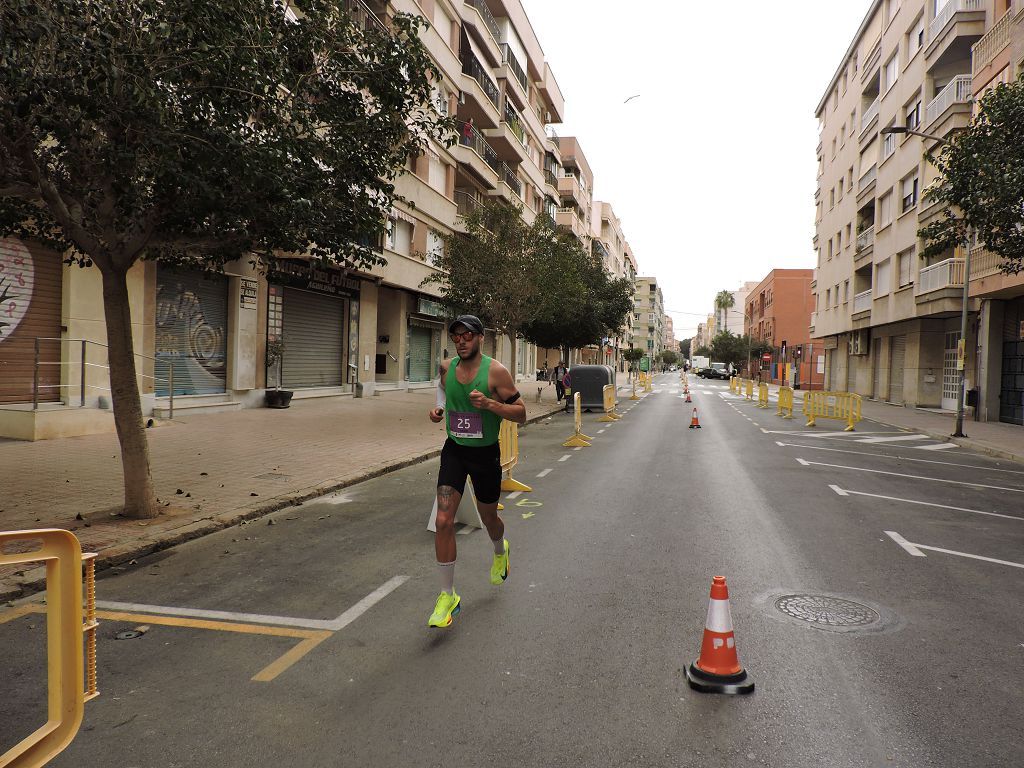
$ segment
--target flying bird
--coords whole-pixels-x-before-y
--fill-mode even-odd
[[[633,99],[637,98],[641,95],[640,94],[636,94],[627,98],[623,103],[627,103]]]

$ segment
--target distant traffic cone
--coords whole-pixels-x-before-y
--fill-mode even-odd
[[[692,414],[691,423],[689,426],[690,429],[700,429],[701,427],[698,417],[697,409],[695,407]]]
[[[685,393],[686,396],[685,401],[687,403],[692,403],[691,395],[690,394],[688,390]]]
[[[709,608],[698,660],[688,667],[686,674],[689,685],[696,690],[703,692],[731,694],[746,694],[754,691],[754,682],[747,679],[747,674],[739,662],[733,630],[726,579],[722,576],[715,576],[712,583]]]

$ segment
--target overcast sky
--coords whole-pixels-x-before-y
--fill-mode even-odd
[[[657,276],[679,339],[692,336],[701,317],[713,311],[713,296],[721,289],[736,290],[744,280],[761,281],[772,268],[814,268],[812,247],[817,134],[814,111],[870,5],[870,0],[791,0],[785,3],[739,0],[728,3],[679,0],[522,0],[566,101],[565,121],[558,133],[577,136],[595,174],[595,197],[612,203],[637,258],[641,274]]]

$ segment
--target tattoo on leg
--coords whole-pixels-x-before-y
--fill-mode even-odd
[[[451,507],[454,502],[454,497],[458,492],[453,487],[445,485],[437,487],[438,507],[446,511]]]

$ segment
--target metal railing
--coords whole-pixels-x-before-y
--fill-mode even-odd
[[[484,0],[466,0],[466,3],[477,10],[482,18],[486,27],[490,32],[496,42],[500,41],[501,33],[499,25]]]
[[[864,63],[861,69],[861,78],[862,82],[866,81],[870,75],[874,74],[874,68],[880,63],[881,57],[881,34],[873,45],[869,52],[865,58]]]
[[[547,137],[551,139],[556,141],[559,139],[559,135],[552,125],[548,124],[549,125],[545,125],[545,133]]]
[[[469,122],[458,122],[459,136],[459,144],[474,150],[495,173],[500,173],[499,168],[501,164],[497,152],[490,146],[485,137]]]
[[[479,209],[483,202],[477,195],[463,190],[456,190],[454,195],[457,206],[457,214],[464,217]]]
[[[983,246],[975,246],[971,252],[971,270],[970,277],[972,280],[979,279],[1001,273],[1000,265],[1002,261],[1001,257],[997,254],[987,249]]]
[[[490,78],[483,66],[470,50],[463,51],[462,72],[476,80],[493,106],[497,109],[500,103],[500,94],[496,85]]]
[[[503,63],[507,65],[510,71],[522,87],[524,91],[528,91],[528,79],[526,74],[509,45],[506,43],[500,46],[502,51]]]
[[[919,295],[946,288],[963,288],[965,259],[961,258],[951,258],[921,269],[914,293]]]
[[[864,133],[878,117],[880,106],[880,97],[876,97],[874,101],[865,109],[862,115],[861,122],[860,135],[863,135]]]
[[[526,135],[521,116],[518,113],[508,102],[506,97],[503,115],[503,120],[524,147],[526,146]]]
[[[858,182],[858,191],[862,191],[869,185],[877,179],[877,165],[873,164],[860,178]]]
[[[546,183],[554,188],[558,188],[557,176],[551,169],[545,168],[543,172]]]
[[[934,122],[951,106],[958,103],[969,104],[973,98],[972,84],[973,80],[972,76],[968,74],[963,74],[957,76],[946,85],[926,107],[926,126]]]
[[[345,0],[344,5],[345,9],[357,26],[364,30],[376,29],[380,31],[388,31],[387,27],[380,17],[362,0]]]
[[[972,48],[973,74],[976,75],[990,63],[1000,51],[1010,43],[1014,12],[1011,7]]]
[[[872,306],[872,290],[869,289],[854,296],[853,309],[854,314],[865,311],[871,310]]]
[[[859,233],[856,242],[856,250],[858,253],[873,245],[875,232],[873,224]]]
[[[501,178],[512,190],[516,195],[521,197],[522,193],[522,184],[517,175],[505,162],[499,164],[498,173]]]
[[[32,395],[32,411],[38,410],[42,390],[55,389],[59,392],[66,388],[79,388],[79,407],[85,407],[87,390],[93,389],[103,392],[111,392],[111,388],[87,383],[86,376],[87,369],[92,368],[108,371],[107,376],[109,382],[109,364],[89,362],[88,349],[90,345],[105,350],[109,349],[108,345],[85,339],[67,339],[56,337],[35,337],[34,342],[34,357]],[[42,361],[41,342],[57,342],[80,346],[80,359],[77,363],[80,368],[79,380],[75,383],[45,384],[40,381],[40,368],[71,366],[76,364],[74,360]],[[136,376],[145,379],[150,379],[155,383],[162,382],[168,383],[169,401],[169,417],[173,419],[174,377],[173,366],[169,366],[166,379],[136,371]],[[159,363],[157,358],[135,352],[134,357]]]
[[[984,10],[984,0],[948,0],[945,6],[939,10],[929,27],[929,43],[937,38],[952,19],[957,12],[976,11]]]

